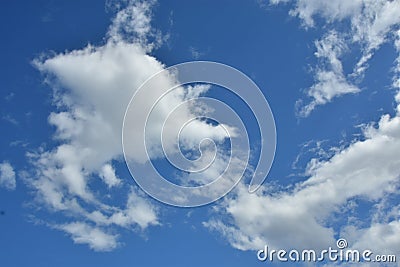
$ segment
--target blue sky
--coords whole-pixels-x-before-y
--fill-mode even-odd
[[[399,200],[400,152],[400,1],[358,0],[308,1],[304,0],[148,2],[132,1],[44,1],[2,1],[0,11],[2,42],[0,117],[1,140],[0,165],[0,255],[3,266],[240,266],[285,265],[259,262],[255,252],[266,245],[278,249],[323,249],[335,245],[336,239],[345,238],[351,248],[370,249],[376,253],[400,255],[400,205]],[[229,65],[249,76],[261,89],[273,112],[277,134],[277,144],[274,162],[266,181],[254,195],[247,192],[248,179],[244,179],[234,190],[217,202],[196,208],[176,208],[159,202],[148,196],[133,180],[124,161],[121,143],[121,129],[124,112],[133,93],[151,75],[172,65],[193,60],[208,60]],[[221,99],[245,117],[249,111],[212,87],[204,92],[205,96]],[[253,120],[246,120],[250,125],[250,135],[258,135]],[[171,180],[181,179],[171,171]],[[249,145],[257,147],[257,137]],[[199,140],[195,133],[189,141]]]

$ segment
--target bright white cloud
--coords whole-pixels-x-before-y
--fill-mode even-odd
[[[56,226],[55,228],[64,231],[69,234],[75,243],[80,244],[87,244],[92,249],[96,251],[109,251],[116,248],[118,246],[117,237],[116,235],[110,234],[103,231],[101,229],[82,222],[76,222],[72,223],[66,224]]]
[[[346,42],[339,35],[337,31],[331,31],[320,40],[316,41],[315,44],[317,50],[314,55],[322,62],[321,66],[317,68],[315,75],[315,83],[312,87],[308,89],[307,94],[312,100],[309,104],[302,106],[302,100],[296,104],[300,106],[299,115],[306,117],[313,111],[316,106],[325,104],[332,101],[333,98],[346,94],[352,93],[356,93],[360,91],[355,85],[350,84],[347,80],[343,71],[343,67],[340,58],[348,48]]]
[[[327,22],[333,22],[338,20],[342,20],[346,18],[351,17],[361,12],[363,6],[363,2],[364,1],[360,0],[349,1],[345,0],[323,1],[313,0],[297,0],[294,8],[289,12],[293,16],[298,16],[304,23],[307,27],[315,26],[314,17],[319,16],[327,20]]]
[[[331,220],[345,211],[349,203],[357,203],[357,200],[362,199],[372,204],[377,203],[393,195],[398,196],[398,188],[400,181],[400,117],[398,113],[396,116],[384,115],[375,127],[373,123],[364,129],[364,140],[356,141],[343,149],[339,149],[329,160],[322,160],[314,159],[309,162],[306,173],[308,177],[304,182],[299,182],[292,190],[269,190],[265,187],[265,193],[249,194],[243,185],[239,186],[237,193],[234,197],[226,199],[220,213],[227,215],[228,220],[212,219],[204,225],[218,231],[227,238],[234,247],[244,250],[254,250],[262,248],[264,243],[276,248],[316,248],[320,249],[334,245],[335,237],[340,234],[344,237],[349,237],[349,241],[356,247],[375,249],[376,254],[389,250],[393,253],[399,253],[398,246],[400,241],[398,237],[400,214],[397,209],[390,212],[390,216],[374,216],[370,215],[370,219],[361,218],[369,226],[362,226],[352,221],[351,217],[356,215],[349,213],[348,220],[339,233],[333,228]],[[398,101],[400,93],[395,97]]]
[[[16,183],[15,172],[13,168],[8,161],[2,161],[4,162],[0,163],[0,187],[3,187],[9,190],[15,190],[16,186]]]
[[[355,84],[353,84],[348,80],[355,80],[363,76],[368,66],[368,62],[384,42],[393,41],[392,30],[399,26],[400,22],[400,1],[376,0],[356,0],[352,1],[342,0],[325,1],[313,0],[295,0],[289,15],[299,17],[305,27],[317,27],[314,19],[318,18],[324,22],[323,26],[329,29],[336,29],[339,31],[334,31],[324,37],[320,40],[315,42],[317,51],[315,55],[318,59],[325,58],[328,60],[317,66],[315,74],[315,83],[306,91],[312,102],[305,104],[301,100],[297,103],[300,116],[308,116],[315,107],[330,102],[335,98],[347,94],[353,94],[360,91]],[[361,50],[360,58],[355,65],[352,73],[344,73],[341,64],[340,57],[345,51],[342,49],[347,46],[358,46]],[[274,5],[289,2],[278,0],[270,0],[270,4]],[[343,27],[343,22],[351,24],[351,27]],[[340,24],[340,27],[335,27],[336,23]]]
[[[113,201],[98,194],[99,188],[94,188],[93,181],[100,178],[106,184],[107,195],[123,188],[123,183],[113,166],[113,161],[121,160],[122,156],[121,134],[124,115],[130,99],[138,87],[147,79],[164,68],[163,64],[147,53],[154,48],[158,39],[157,32],[151,26],[151,12],[152,2],[132,2],[125,8],[119,10],[108,32],[108,38],[103,46],[91,46],[35,60],[34,64],[44,76],[54,91],[54,104],[58,108],[49,115],[49,123],[57,129],[53,137],[61,144],[52,149],[27,154],[36,170],[30,182],[39,202],[53,211],[61,213],[68,218],[73,217],[77,223],[56,228],[68,232],[77,243],[87,243],[92,249],[105,250],[116,248],[118,236],[113,236],[110,243],[102,241],[112,229],[119,227],[130,229],[144,229],[152,225],[160,225],[157,210],[150,201],[133,189],[129,189],[126,206],[122,207],[109,203]],[[199,85],[185,88],[180,87],[165,96],[149,117],[147,134],[151,144],[159,144],[160,131],[166,118],[172,110],[187,99],[208,91],[209,86]],[[188,146],[196,144],[206,135],[222,141],[226,136],[225,132],[200,120],[196,121],[182,133],[182,142]],[[192,105],[180,111],[174,122],[186,121],[193,116],[197,106]],[[132,129],[129,147],[138,147],[137,142],[142,142],[143,128],[137,127]],[[166,75],[158,86],[162,88],[172,88],[176,83],[175,77]],[[148,161],[148,155],[134,151],[127,156],[139,162]],[[156,92],[158,87],[148,93],[149,97],[140,103],[144,107],[154,105],[150,96]],[[176,141],[176,136],[166,132],[166,146]],[[160,157],[160,149],[150,150],[150,157]],[[99,244],[91,237],[99,235]],[[138,118],[147,119],[143,114],[137,114]],[[87,222],[95,224],[97,228],[91,228]]]
[[[109,28],[108,35],[109,39],[115,42],[120,42],[122,41],[130,43],[138,43],[143,47],[150,51],[155,47],[161,44],[162,40],[161,33],[153,28],[151,25],[152,15],[152,7],[157,2],[153,0],[147,1],[136,1],[130,0],[128,5],[121,9],[119,2],[115,3],[115,8],[119,10],[114,19],[112,24]]]
[[[232,245],[240,249],[260,249],[260,243],[282,248],[297,246],[304,248],[322,248],[332,244],[336,236],[346,237],[353,248],[370,249],[377,253],[399,253],[399,223],[400,215],[398,206],[384,210],[373,208],[370,212],[369,218],[359,218],[351,211],[361,198],[372,206],[381,207],[381,203],[390,202],[390,206],[398,205],[389,198],[398,197],[398,191],[400,172],[400,158],[398,152],[400,148],[400,116],[400,92],[395,97],[397,104],[397,116],[384,115],[376,126],[372,124],[364,129],[364,140],[356,141],[346,148],[335,149],[336,153],[328,160],[313,159],[309,162],[306,181],[297,184],[293,190],[280,192],[273,194],[268,190],[263,194],[252,196],[239,188],[237,198],[226,201],[224,211],[232,221],[212,220],[204,225],[210,228],[219,231],[229,240]],[[399,33],[394,31],[400,22],[400,1],[307,1],[297,0],[295,8],[289,14],[301,18],[306,27],[315,27],[314,18],[318,17],[323,19],[328,23],[324,27],[335,28],[334,22],[349,21],[352,29],[346,32],[331,31],[315,42],[316,50],[315,55],[319,61],[315,74],[315,84],[306,91],[311,99],[310,103],[300,107],[299,115],[307,117],[315,107],[329,102],[336,97],[346,94],[359,92],[357,86],[349,82],[350,78],[362,76],[368,66],[368,62],[383,43],[394,40],[393,44],[400,55]],[[350,45],[359,45],[361,52],[359,61],[355,65],[352,73],[345,75],[341,61]],[[398,76],[400,71],[398,58],[394,70],[393,87],[399,89],[400,85]],[[338,215],[348,221],[334,229],[334,221]],[[279,237],[295,235],[295,240]],[[271,5],[288,1],[270,1]]]
[[[54,90],[54,103],[58,109],[49,115],[49,123],[56,127],[55,137],[61,144],[50,150],[42,150],[28,155],[35,170],[29,182],[36,195],[36,200],[51,211],[63,214],[66,219],[73,217],[77,222],[66,224],[60,224],[57,229],[67,232],[76,243],[88,244],[92,249],[99,251],[107,251],[118,247],[118,236],[110,233],[115,231],[116,226],[133,230],[146,228],[151,225],[159,225],[158,210],[142,195],[130,188],[125,207],[107,203],[112,199],[103,197],[98,194],[98,190],[110,190],[123,183],[112,166],[112,161],[121,159],[122,152],[121,143],[121,129],[124,112],[130,98],[136,88],[151,75],[163,68],[162,64],[146,53],[152,49],[153,44],[146,39],[147,34],[153,34],[150,26],[151,16],[151,2],[132,2],[124,9],[119,10],[108,33],[109,37],[105,45],[96,47],[89,45],[85,48],[58,54],[49,58],[35,60],[34,64],[46,77],[46,81]],[[93,188],[93,179],[102,179],[108,189]]]
[[[390,255],[391,254],[397,254],[397,256],[399,252],[400,240],[400,220],[393,220],[385,223],[381,222],[373,223],[368,227],[364,228],[358,228],[351,225],[346,227],[342,231],[342,236],[346,236],[349,242],[351,242],[351,247],[355,249],[363,250],[368,249],[372,251],[376,251],[382,254]]]
[[[115,171],[111,164],[107,164],[103,165],[99,174],[100,176],[107,185],[109,187],[117,186],[121,184],[122,181],[116,176]]]
[[[123,227],[129,227],[136,224],[140,226],[143,229],[147,228],[150,225],[159,225],[158,219],[156,215],[156,208],[143,198],[143,195],[139,194],[133,189],[131,189],[126,205],[125,209],[121,211],[114,213],[109,219],[110,222],[119,225]]]
[[[50,150],[43,150],[28,155],[36,169],[31,182],[37,200],[49,208],[77,221],[72,223],[60,224],[56,228],[68,233],[76,243],[87,244],[94,250],[107,251],[118,247],[118,236],[110,233],[117,227],[130,229],[143,228],[160,224],[157,210],[153,204],[134,189],[130,188],[123,207],[107,203],[92,187],[92,180],[99,178],[108,186],[105,190],[116,190],[122,183],[111,163],[121,158],[121,127],[125,109],[132,94],[148,77],[164,68],[163,64],[148,54],[160,38],[151,26],[151,2],[136,2],[119,11],[108,33],[108,38],[104,46],[90,46],[35,61],[37,68],[46,76],[49,83],[54,89],[54,103],[59,108],[50,114],[48,122],[56,127],[54,138],[62,144]],[[276,247],[322,247],[334,241],[335,232],[328,223],[329,218],[352,198],[363,197],[370,201],[375,201],[394,191],[399,176],[400,118],[384,115],[376,128],[370,126],[365,129],[365,141],[355,142],[326,161],[312,160],[307,168],[309,179],[297,185],[295,189],[274,194],[249,194],[244,186],[239,186],[235,197],[226,199],[219,211],[230,217],[231,223],[216,218],[205,223],[207,227],[219,231],[226,236],[233,246],[240,249],[258,249],[266,243]],[[387,19],[372,19],[363,26],[362,19],[366,12],[363,2],[333,1],[324,5],[317,1],[298,1],[292,14],[300,17],[309,26],[313,26],[315,14],[321,15],[329,22],[350,18],[353,24],[354,42],[369,44],[362,57],[369,55],[385,41],[389,30],[398,21],[386,4],[378,5],[374,10],[388,15]],[[316,72],[316,83],[307,91],[312,101],[302,109],[303,115],[308,115],[315,106],[325,104],[340,95],[359,92],[357,87],[349,83],[340,59],[350,43],[340,33],[333,31],[314,43],[317,49],[316,56],[324,62]],[[150,129],[154,129],[154,137],[168,112],[192,93],[189,88],[186,95],[181,87],[177,89],[155,113]],[[184,136],[185,143],[190,147],[206,136],[213,136],[220,140],[227,137],[216,128],[198,121]],[[367,229],[356,228],[354,232],[363,234],[353,242],[367,244],[375,233],[388,228],[397,230],[395,220],[388,222],[376,222]],[[177,121],[190,117],[192,110],[188,109],[180,115]],[[143,155],[135,154],[136,160],[147,160]],[[357,70],[366,65],[361,59]],[[208,172],[220,171],[218,165]],[[198,181],[199,177],[191,176],[191,181]],[[166,79],[165,87],[174,82]],[[398,8],[395,4],[390,4],[392,9]],[[371,25],[375,25],[372,33]]]
[[[399,89],[400,89],[400,28],[395,34],[396,39],[395,42],[395,46],[397,53],[398,51],[398,56],[395,62],[396,62],[396,65],[394,71],[395,75],[393,78],[393,87]],[[399,93],[396,97],[396,100],[399,104],[400,102],[400,95]],[[397,112],[400,113],[400,107],[398,107]]]

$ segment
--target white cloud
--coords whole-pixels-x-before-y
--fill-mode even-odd
[[[16,126],[20,125],[19,124],[19,123],[14,117],[9,114],[5,115],[1,118],[4,120]]]
[[[333,98],[346,94],[352,93],[356,93],[360,91],[356,86],[349,83],[344,75],[343,68],[340,58],[348,48],[346,42],[339,35],[337,31],[331,31],[320,40],[316,41],[315,45],[317,49],[315,56],[322,61],[321,67],[317,68],[315,75],[315,84],[307,90],[307,95],[313,100],[305,106],[301,106],[301,101],[297,103],[300,105],[299,116],[307,117],[316,106],[325,104],[332,101]]]
[[[368,227],[364,228],[358,228],[353,226],[349,226],[345,227],[342,231],[342,236],[348,236],[348,242],[351,242],[351,247],[354,249],[359,249],[360,251],[368,249],[374,252],[388,255],[391,254],[399,254],[400,238],[400,220],[394,220],[386,223],[381,222],[373,223]]]
[[[126,207],[124,210],[114,213],[109,219],[110,222],[119,225],[123,227],[129,227],[136,224],[140,226],[143,229],[147,228],[150,225],[159,225],[158,219],[156,215],[156,208],[143,198],[143,196],[131,189],[127,202]]]
[[[115,171],[111,164],[107,164],[103,165],[99,174],[100,176],[107,185],[109,187],[117,186],[121,184],[122,181],[116,176]]]
[[[9,190],[15,190],[16,186],[16,183],[15,172],[13,168],[10,164],[9,162],[3,161],[4,162],[0,163],[0,187],[3,187]]]
[[[351,217],[358,217],[349,210],[345,218],[349,220],[342,225],[342,230],[333,227],[335,219],[339,215],[346,211],[346,207],[351,203],[356,203],[360,199],[373,205],[393,196],[399,197],[398,188],[400,181],[400,117],[398,113],[396,116],[384,115],[375,127],[373,123],[364,129],[364,140],[355,141],[346,148],[340,149],[328,160],[322,160],[314,159],[309,162],[306,173],[308,179],[295,185],[293,189],[287,190],[272,190],[266,187],[264,193],[249,194],[243,184],[238,187],[236,195],[227,198],[217,213],[226,215],[225,219],[213,219],[204,224],[211,229],[218,230],[234,247],[244,250],[254,250],[262,248],[263,243],[276,248],[312,248],[321,249],[334,245],[335,236],[348,237],[355,247],[375,249],[374,253],[381,253],[388,250],[398,253],[400,239],[398,237],[400,213],[396,210],[391,211],[389,216],[373,216],[373,209],[369,218],[361,218],[362,222],[368,226],[358,225]],[[398,101],[400,93],[395,97]]]
[[[109,190],[123,183],[112,166],[112,160],[120,160],[122,156],[121,139],[121,130],[124,111],[134,90],[151,75],[162,69],[163,65],[147,53],[154,45],[145,36],[153,34],[150,24],[151,18],[151,2],[130,2],[126,8],[119,10],[109,31],[109,38],[103,46],[91,46],[59,54],[48,58],[36,59],[33,64],[46,76],[46,81],[54,90],[54,104],[58,108],[49,115],[49,123],[55,126],[56,130],[54,137],[61,144],[50,150],[41,149],[37,152],[27,154],[35,170],[28,181],[36,195],[36,200],[50,211],[63,215],[65,219],[75,218],[76,222],[68,224],[60,224],[57,229],[67,232],[76,243],[88,244],[92,249],[99,251],[107,251],[118,247],[118,235],[110,234],[120,227],[132,230],[146,228],[151,225],[159,225],[158,211],[148,199],[131,188],[128,193],[126,205],[121,207],[112,203],[112,195],[105,197],[98,193],[108,189],[93,186],[94,179],[102,179]]]
[[[346,18],[354,16],[356,14],[360,13],[363,6],[363,2],[364,1],[360,0],[349,1],[345,0],[323,1],[313,0],[298,0],[294,9],[289,12],[293,16],[298,16],[304,22],[306,26],[315,26],[314,19],[315,16],[320,16],[325,19],[329,22],[333,22],[337,20],[342,20]]]
[[[97,227],[89,226],[91,225],[81,222],[73,222],[75,223],[70,223],[56,226],[55,228],[64,231],[69,234],[75,243],[80,244],[87,244],[92,249],[96,251],[109,251],[118,247],[117,236],[112,234],[107,233]]]
[[[57,109],[50,114],[48,122],[56,128],[54,138],[60,144],[51,149],[27,154],[36,170],[29,182],[36,194],[36,200],[51,211],[61,213],[68,219],[72,217],[77,220],[75,224],[56,228],[68,232],[76,242],[89,244],[91,248],[98,250],[112,249],[116,247],[118,237],[114,236],[111,243],[101,244],[97,248],[91,236],[97,235],[105,237],[99,229],[107,233],[120,227],[134,230],[139,229],[143,230],[152,225],[160,225],[158,211],[152,203],[134,189],[130,188],[124,208],[112,203],[112,195],[108,198],[102,197],[102,192],[113,192],[124,189],[121,179],[113,167],[113,161],[122,160],[121,132],[125,110],[136,89],[149,77],[163,69],[164,65],[148,53],[157,44],[150,39],[158,40],[157,33],[151,26],[151,2],[130,2],[126,8],[119,10],[109,30],[107,42],[101,46],[88,45],[87,47],[35,60],[34,64],[42,74],[46,76],[46,81],[54,89],[54,103]],[[165,96],[149,117],[148,124],[150,130],[147,133],[152,146],[159,144],[159,135],[165,119],[172,110],[187,99],[194,97],[208,90],[209,86],[200,85],[186,88],[180,87]],[[201,120],[195,120],[182,134],[182,142],[189,146],[197,143],[205,136],[210,136],[222,141],[227,134]],[[171,88],[177,83],[173,76],[166,76],[160,82],[159,86],[148,92],[145,100],[138,103],[142,108],[152,106],[156,101],[151,98],[159,88]],[[180,111],[174,119],[173,123],[184,122],[195,116],[194,112],[198,106],[190,105]],[[137,142],[142,142],[143,128],[133,127],[129,147],[138,148]],[[135,150],[126,155],[138,162],[148,161],[147,154]],[[176,136],[166,132],[167,147],[176,141]],[[94,185],[94,179],[101,179],[108,188],[98,188],[98,184]],[[150,150],[150,156],[154,158],[160,156],[160,149]],[[95,229],[89,228],[87,222],[95,224]],[[145,115],[137,114],[138,118],[146,119]]]
[[[395,38],[396,38],[395,42],[395,46],[397,53],[398,51],[398,56],[395,62],[396,62],[396,65],[394,70],[393,85],[394,88],[400,89],[400,28],[395,34]],[[397,94],[396,99],[397,102],[400,103],[400,94]],[[398,107],[397,110],[398,113],[400,113],[400,107]]]
[[[347,82],[345,77],[339,73],[336,73],[332,71],[319,70],[316,74],[316,83],[307,91],[307,95],[313,99],[308,105],[302,106],[302,101],[298,101],[296,104],[299,108],[298,115],[306,117],[314,110],[316,106],[325,104],[330,102],[336,97],[347,94],[352,93],[356,93],[360,91],[359,88]]]
[[[191,55],[194,60],[200,60],[198,59],[202,57],[206,54],[205,53],[200,51],[194,47],[192,46],[190,46],[189,49],[189,51]]]
[[[376,50],[384,43],[390,40],[392,30],[399,25],[400,21],[398,14],[400,11],[400,1],[392,1],[382,0],[380,1],[363,1],[364,7],[361,13],[355,15],[352,19],[352,25],[354,29],[353,41],[358,42],[365,46],[362,56],[356,66],[354,72],[356,74],[362,74],[368,66],[367,65],[368,61],[373,55]]]
[[[295,0],[289,15],[299,17],[305,27],[316,27],[315,18],[319,18],[324,22],[322,26],[328,29],[337,29],[332,36],[332,32],[315,43],[317,49],[316,56],[318,59],[324,57],[328,60],[317,67],[315,75],[315,84],[307,90],[307,94],[311,99],[311,103],[303,105],[303,101],[298,101],[299,113],[300,116],[308,116],[317,105],[322,105],[332,101],[333,98],[348,94],[353,94],[360,91],[355,84],[350,83],[348,79],[353,79],[362,78],[368,66],[368,62],[373,56],[375,52],[384,43],[392,40],[392,30],[399,26],[400,22],[400,1],[376,0],[356,0],[352,1],[342,0],[325,1],[313,0]],[[344,73],[341,66],[340,57],[345,46],[358,46],[361,50],[359,61],[354,65],[353,73]],[[270,0],[270,4],[286,3],[289,1]],[[342,22],[350,23],[351,27],[343,27]],[[336,27],[337,22],[340,26]]]
[[[161,44],[162,40],[161,33],[153,28],[151,25],[152,15],[152,7],[157,2],[153,0],[147,1],[136,1],[130,0],[128,5],[122,9],[118,3],[115,7],[120,10],[116,15],[111,26],[109,27],[108,36],[111,41],[118,42],[122,41],[132,43],[137,43],[144,47],[149,51]]]

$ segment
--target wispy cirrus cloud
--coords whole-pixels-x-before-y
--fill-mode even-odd
[[[298,115],[306,117],[319,105],[323,105],[330,102],[335,98],[347,94],[352,94],[360,92],[359,88],[350,82],[348,80],[343,70],[341,59],[342,55],[348,50],[348,45],[336,30],[332,30],[320,40],[315,41],[315,45],[317,49],[315,53],[316,58],[320,61],[320,65],[316,67],[314,75],[315,80],[315,84],[307,90],[307,94],[312,100],[309,104],[303,105],[303,101],[299,100],[296,104],[299,108]]]
[[[5,161],[4,160],[1,164],[0,162],[0,187],[3,187],[9,190],[15,190],[16,188],[16,175],[14,169],[9,162]]]
[[[363,76],[368,67],[368,63],[378,49],[385,43],[394,43],[395,37],[392,33],[400,26],[400,19],[398,15],[400,8],[400,1],[393,1],[381,0],[377,1],[365,0],[348,1],[342,0],[329,1],[299,0],[292,1],[278,0],[270,0],[270,5],[285,4],[293,4],[289,14],[300,19],[304,28],[323,28],[331,31],[320,39],[315,41],[316,53],[317,60],[326,59],[319,62],[314,72],[315,82],[305,91],[310,101],[299,100],[297,104],[299,117],[307,117],[318,106],[331,102],[334,98],[349,94],[360,93],[357,83]],[[341,67],[341,59],[346,53],[346,47],[354,47],[358,47],[361,51],[358,59],[353,68],[352,72],[345,73]]]
[[[116,248],[118,246],[117,235],[107,233],[97,227],[94,227],[89,224],[82,222],[73,222],[71,223],[58,225],[54,228],[65,232],[70,235],[74,242],[78,244],[86,244],[92,249],[96,251],[109,251]]]

